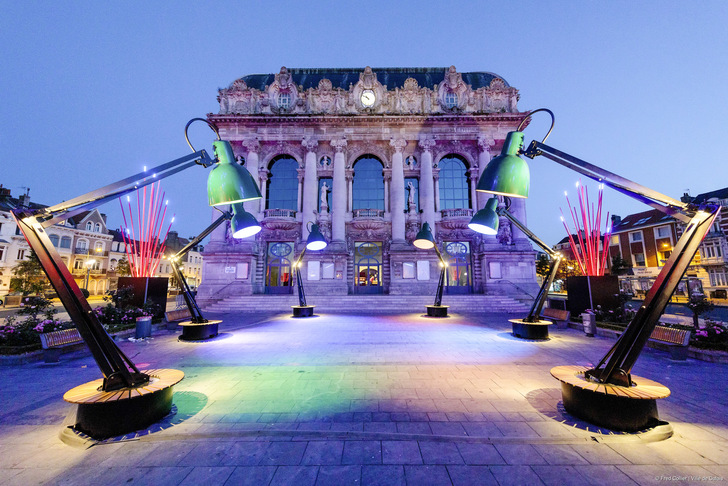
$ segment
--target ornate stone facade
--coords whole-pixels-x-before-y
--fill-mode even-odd
[[[439,271],[435,253],[415,249],[410,243],[423,222],[430,223],[448,261],[448,293],[530,292],[536,288],[533,250],[525,237],[515,229],[492,237],[482,237],[466,228],[473,213],[483,207],[486,198],[474,191],[479,177],[491,157],[499,152],[508,131],[514,130],[524,115],[517,109],[518,91],[496,74],[484,72],[459,73],[454,66],[448,68],[281,69],[277,74],[244,76],[219,92],[220,113],[208,116],[260,184],[263,199],[245,205],[262,222],[263,229],[253,241],[232,241],[224,228],[215,232],[205,250],[203,281],[197,297],[203,303],[239,294],[291,292],[290,264],[300,252],[308,234],[308,222],[317,223],[331,244],[322,252],[306,254],[303,271],[307,294],[387,293],[392,294],[434,294]],[[524,202],[515,200],[511,210],[525,223]],[[374,168],[374,179],[365,179],[365,159]],[[282,158],[297,172],[284,175]],[[282,196],[280,188],[285,178],[290,194]],[[284,196],[289,198],[285,208],[274,207]]]

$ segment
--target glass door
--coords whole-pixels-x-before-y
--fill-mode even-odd
[[[292,265],[291,258],[293,258],[293,242],[272,242],[268,244],[266,273],[265,290],[266,294],[292,294]]]
[[[355,242],[354,259],[355,259],[354,284],[354,292],[357,294],[379,294],[383,293],[382,278],[382,242]]]
[[[443,257],[448,265],[446,273],[446,292],[449,294],[468,294],[472,293],[472,270],[470,248],[469,242],[446,242],[444,248]]]

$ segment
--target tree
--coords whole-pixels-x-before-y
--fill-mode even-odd
[[[14,278],[11,279],[10,286],[10,291],[20,292],[25,296],[32,294],[38,294],[43,292],[50,284],[43,270],[40,262],[34,251],[30,250],[28,258],[21,261],[13,268]]]
[[[536,261],[536,274],[542,277],[547,278],[550,272],[550,261],[549,256],[543,253],[540,253]]]
[[[128,260],[124,257],[123,257],[119,259],[119,260],[116,267],[116,271],[119,276],[129,276],[131,275],[131,271],[130,266]]]
[[[611,265],[611,269],[610,271],[612,275],[622,275],[627,274],[628,270],[632,268],[632,264],[618,255],[614,255],[616,256],[612,256]]]
[[[564,280],[568,277],[575,276],[581,276],[582,274],[578,262],[575,260],[564,259],[561,263],[557,272],[555,279]]]

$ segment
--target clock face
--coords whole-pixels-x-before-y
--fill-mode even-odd
[[[375,102],[375,98],[376,100],[375,94],[373,90],[367,89],[362,92],[361,97],[361,102],[365,107],[369,107],[373,105]]]

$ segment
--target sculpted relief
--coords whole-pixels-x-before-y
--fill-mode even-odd
[[[518,90],[507,85],[504,80],[495,75],[488,86],[481,86],[475,90],[463,80],[463,75],[452,65],[443,74],[443,81],[430,87],[420,86],[417,80],[411,77],[407,78],[402,85],[389,88],[378,81],[376,72],[367,66],[359,75],[359,81],[354,84],[349,84],[348,89],[335,85],[325,77],[319,80],[316,86],[306,89],[296,84],[294,76],[285,66],[274,76],[274,81],[261,90],[248,86],[243,79],[236,80],[227,88],[220,89],[217,98],[220,105],[220,114],[351,114],[374,113],[403,114],[482,113],[517,112]]]

